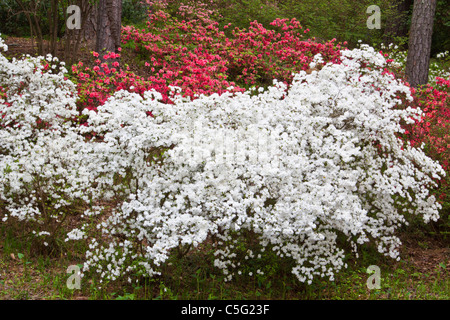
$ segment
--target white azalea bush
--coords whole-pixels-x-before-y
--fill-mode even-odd
[[[178,88],[173,88],[174,106],[162,103],[160,94],[154,91],[145,92],[142,96],[124,91],[117,92],[95,111],[85,111],[88,126],[75,126],[71,119],[76,116],[74,86],[63,77],[64,70],[50,72],[42,70],[42,60],[30,58],[12,63],[0,56],[1,115],[0,130],[0,198],[2,221],[13,219],[36,222],[38,235],[52,235],[67,215],[80,213],[81,224],[66,228],[65,241],[85,241],[89,245],[83,272],[96,272],[106,282],[135,275],[153,276],[159,274],[174,252],[185,253],[206,244],[214,249],[214,266],[222,270],[228,280],[248,270],[251,263],[258,268],[246,274],[264,273],[264,259],[269,253],[291,262],[293,274],[301,281],[310,283],[315,276],[332,278],[345,264],[345,248],[350,244],[356,254],[359,246],[371,242],[376,244],[379,252],[398,259],[399,238],[394,234],[397,228],[406,223],[405,214],[421,214],[425,222],[439,218],[439,205],[429,191],[444,171],[420,149],[412,148],[395,136],[402,131],[400,121],[409,122],[420,116],[420,110],[400,107],[403,99],[411,99],[409,88],[384,70],[385,58],[370,47],[363,46],[359,49],[342,51],[342,64],[324,64],[319,54],[311,65],[312,73],[298,73],[289,87],[277,82],[266,90],[256,92],[214,94],[191,100],[183,97]],[[88,140],[85,134],[96,132],[95,138]],[[96,219],[96,228],[91,229],[92,219]]]
[[[428,190],[435,185],[434,180],[445,173],[439,164],[426,157],[422,150],[412,148],[397,138],[396,134],[402,132],[400,120],[409,122],[421,115],[419,110],[398,108],[402,98],[411,99],[409,88],[382,69],[386,60],[371,48],[363,46],[356,50],[342,52],[342,64],[321,65],[321,57],[317,56],[311,67],[321,70],[298,73],[289,89],[278,83],[257,95],[244,93],[201,96],[192,101],[178,96],[173,106],[160,103],[157,92],[148,92],[143,96],[121,91],[94,112],[89,110],[89,130],[103,133],[102,161],[114,172],[129,173],[128,195],[98,227],[105,235],[91,240],[84,271],[97,271],[103,279],[114,280],[128,274],[140,274],[151,276],[158,274],[174,250],[181,252],[207,242],[215,249],[215,266],[223,270],[227,280],[246,269],[246,259],[261,260],[266,249],[294,263],[293,272],[300,281],[311,282],[314,276],[326,276],[333,279],[335,273],[344,266],[345,243],[338,241],[342,237],[357,251],[358,246],[373,240],[380,252],[397,259],[400,242],[394,231],[406,222],[404,213],[421,214],[425,221],[438,219],[439,205]],[[150,109],[154,117],[146,116]],[[243,243],[249,247],[242,250]]]
[[[89,169],[92,153],[91,144],[87,144],[77,128],[72,125],[71,119],[77,116],[75,88],[72,82],[64,79],[65,66],[52,56],[34,58],[29,56],[9,61],[0,54],[0,189],[1,219],[2,223],[18,221],[32,225],[32,233],[39,239],[39,243],[44,245],[55,244],[56,238],[68,216],[77,214],[78,210],[82,210],[99,193],[90,191],[92,170]],[[8,48],[1,43],[3,50]]]

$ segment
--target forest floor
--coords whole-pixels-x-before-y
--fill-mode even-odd
[[[140,299],[177,299],[190,300],[203,299],[298,300],[366,300],[370,299],[383,300],[450,300],[450,253],[449,242],[429,235],[411,236],[405,233],[401,235],[403,244],[400,249],[401,260],[397,261],[375,254],[365,254],[363,261],[348,261],[348,267],[337,275],[335,281],[324,279],[315,280],[310,287],[296,282],[293,276],[285,275],[266,279],[261,283],[248,279],[241,281],[222,282],[219,275],[202,261],[196,267],[202,272],[196,272],[193,276],[191,267],[181,266],[163,276],[154,279],[145,288],[120,284],[114,285],[107,291],[99,291],[92,285],[92,281],[83,279],[81,290],[69,290],[66,284],[69,276],[66,272],[67,267],[82,262],[82,260],[64,255],[58,256],[46,256],[35,254],[27,248],[27,244],[11,238],[4,229],[0,229],[0,300],[85,300]],[[368,277],[367,270],[370,264],[380,267],[381,288],[369,290],[367,286]]]

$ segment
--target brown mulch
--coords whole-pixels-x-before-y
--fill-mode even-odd
[[[423,242],[418,239],[402,239],[403,245],[401,251],[403,259],[408,261],[417,272],[428,274],[432,274],[436,273],[437,267],[439,264],[444,265],[448,270],[450,267],[450,249],[448,241],[444,241],[430,238]]]

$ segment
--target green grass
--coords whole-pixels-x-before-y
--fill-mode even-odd
[[[225,282],[222,273],[213,267],[210,253],[207,248],[180,258],[174,256],[164,269],[161,276],[152,279],[144,278],[138,283],[118,282],[110,283],[104,288],[98,288],[98,279],[93,275],[81,279],[81,289],[69,289],[66,284],[69,275],[66,271],[69,265],[81,263],[82,247],[66,248],[75,252],[51,256],[31,250],[31,245],[4,227],[0,227],[0,299],[46,299],[145,300],[149,299],[220,300],[260,300],[286,300],[295,299],[336,300],[409,299],[420,300],[437,299],[446,300],[450,299],[450,269],[448,244],[443,244],[428,234],[417,235],[407,238],[408,248],[402,251],[402,260],[398,262],[380,255],[372,247],[365,248],[358,259],[351,257],[347,258],[348,267],[336,275],[335,281],[319,278],[315,279],[311,285],[299,283],[289,270],[289,263],[272,260],[274,272],[250,277],[241,275],[229,282]],[[381,272],[380,289],[368,289],[367,280],[370,275],[366,272],[369,265],[378,265]],[[425,256],[430,252],[437,252],[433,259]]]

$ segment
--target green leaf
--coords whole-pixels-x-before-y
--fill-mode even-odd
[[[22,259],[24,256],[24,254],[20,253],[17,254],[17,255],[19,259]]]

